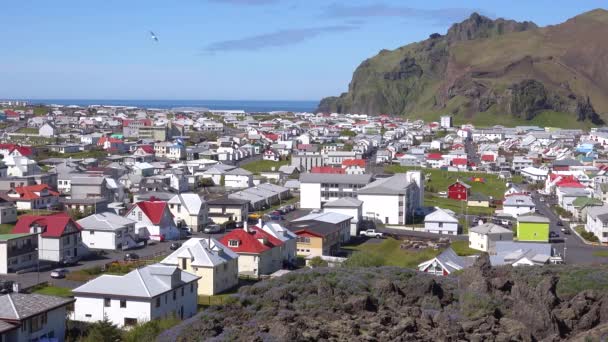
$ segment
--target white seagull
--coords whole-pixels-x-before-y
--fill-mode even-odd
[[[149,31],[151,38],[156,42],[160,41],[158,39],[158,38],[153,31]]]

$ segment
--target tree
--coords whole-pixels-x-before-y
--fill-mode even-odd
[[[315,257],[311,259],[308,265],[312,268],[323,267],[327,267],[328,265],[327,261],[323,260],[320,256],[315,256]]]
[[[221,175],[220,180],[220,186],[224,187],[225,185],[225,176],[223,175]]]
[[[122,340],[122,333],[120,329],[115,325],[109,321],[106,316],[103,320],[92,324],[88,330],[88,334],[80,341],[85,342],[114,342]]]
[[[357,133],[353,131],[348,129],[345,129],[340,132],[340,136],[354,137],[358,134]]]

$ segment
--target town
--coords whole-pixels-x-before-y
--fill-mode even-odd
[[[6,99],[0,105],[0,341],[63,340],[69,334],[78,337],[87,327],[104,321],[126,331],[146,327],[146,322],[193,317],[211,306],[223,305],[240,287],[280,277],[303,268],[358,266],[399,266],[442,277],[471,266],[479,253],[488,252],[492,266],[504,265],[538,267],[553,264],[591,264],[608,262],[608,128],[570,129],[531,126],[481,127],[456,122],[450,114],[431,122],[386,115],[274,112],[251,113],[241,110],[211,110],[204,108],[161,109],[94,105],[88,106],[41,104]]]

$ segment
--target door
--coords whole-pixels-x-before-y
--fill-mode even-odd
[[[73,254],[75,257],[78,256],[78,249],[76,248],[74,248],[74,253]]]

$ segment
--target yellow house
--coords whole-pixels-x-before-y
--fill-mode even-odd
[[[198,281],[198,295],[214,295],[230,289],[238,285],[238,260],[239,256],[229,248],[212,238],[191,238],[185,242],[182,246],[161,261],[161,264],[177,266],[180,269],[194,274],[200,277]]]
[[[340,227],[328,224],[312,224],[309,226],[298,230],[294,232],[297,236],[297,254],[303,256],[329,256],[334,255],[339,251],[340,245]]]

